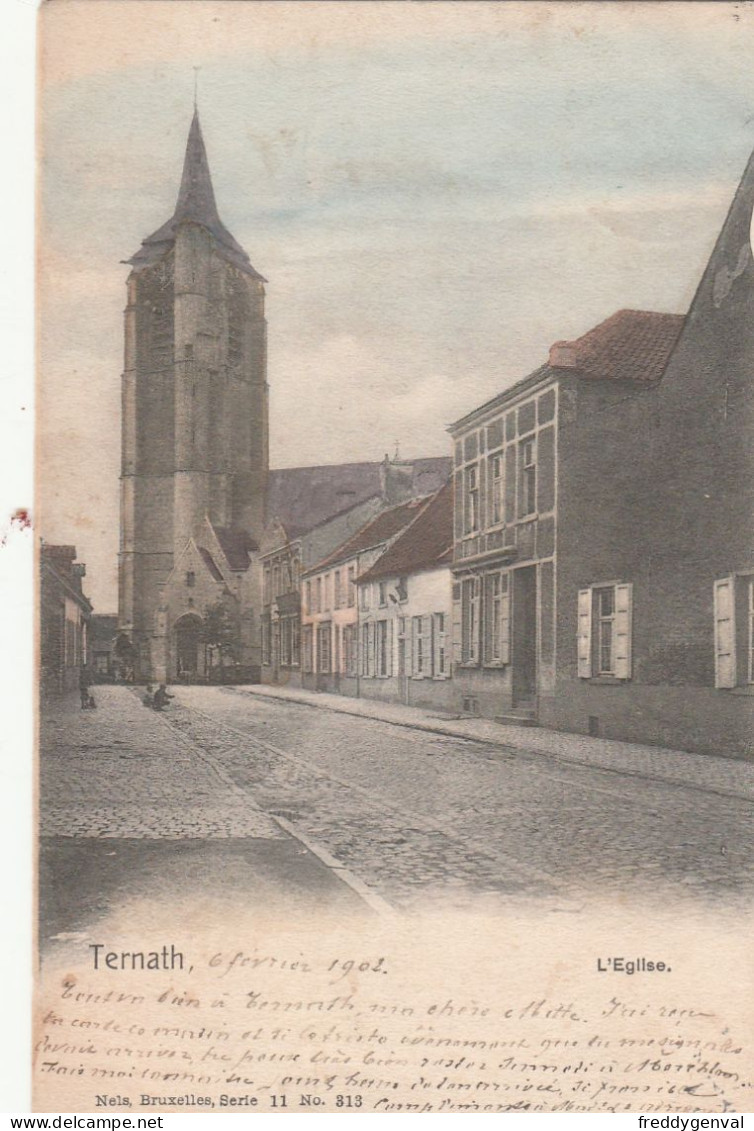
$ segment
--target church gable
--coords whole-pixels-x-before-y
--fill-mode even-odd
[[[675,352],[669,364],[667,377],[688,389],[690,381],[697,380],[701,386],[714,386],[709,391],[714,398],[714,387],[726,384],[749,384],[754,356],[754,262],[751,244],[752,215],[754,208],[754,154],[752,154],[737,190],[693,300]]]
[[[278,517],[273,517],[266,525],[260,543],[260,555],[264,556],[287,545],[291,540],[285,527]]]
[[[228,587],[215,558],[207,548],[198,545],[195,540],[191,539],[180,556],[165,585],[163,593],[163,605],[169,608],[171,621],[187,612],[194,612],[201,616],[204,608],[217,601],[228,592]]]

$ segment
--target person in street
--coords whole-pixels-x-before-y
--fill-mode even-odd
[[[147,684],[143,698],[143,704],[147,707],[152,707],[154,704],[154,693],[151,684]]]
[[[161,710],[167,705],[168,701],[175,698],[167,692],[165,683],[161,683],[154,695],[153,700],[153,705],[155,710]]]
[[[81,665],[79,684],[80,690],[81,710],[90,708],[90,701],[94,702],[89,690],[91,683],[91,679],[88,671],[85,665]]]

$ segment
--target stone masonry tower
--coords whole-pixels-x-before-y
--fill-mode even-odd
[[[121,538],[119,560],[119,627],[122,638],[131,644],[135,676],[154,679],[156,669],[150,649],[165,584],[183,550],[202,523],[255,540],[261,537],[268,466],[268,392],[266,380],[266,325],[264,311],[264,279],[253,268],[247,255],[219,219],[199,119],[195,110],[189,133],[178,199],[172,218],[144,241],[131,260],[125,321],[125,364],[122,382]]]

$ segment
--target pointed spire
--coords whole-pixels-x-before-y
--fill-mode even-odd
[[[181,182],[175,210],[171,219],[143,241],[140,250],[127,261],[137,269],[147,265],[163,255],[174,242],[176,232],[180,224],[185,222],[198,224],[208,230],[215,239],[225,257],[243,270],[261,281],[266,281],[251,265],[247,254],[223,224],[218,213],[197,107],[195,106],[187,141]]]
[[[174,216],[175,221],[188,220],[198,223],[212,230],[221,224],[215,200],[211,177],[197,109],[195,108],[188,136],[181,183]]]

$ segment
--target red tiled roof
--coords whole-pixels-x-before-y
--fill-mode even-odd
[[[410,524],[385,551],[372,568],[360,577],[358,581],[369,581],[390,576],[400,576],[435,568],[449,563],[452,557],[453,535],[453,485],[450,479]]]
[[[578,371],[581,376],[651,383],[658,381],[662,375],[684,324],[685,316],[681,315],[624,309],[619,311],[576,340],[556,342],[550,349],[550,367]]]
[[[305,572],[311,574],[336,563],[352,557],[361,552],[389,541],[402,531],[428,503],[427,497],[420,499],[414,499],[383,511],[363,526],[325,558]]]
[[[213,526],[214,531],[227,562],[231,570],[246,570],[250,563],[250,551],[258,549],[257,545],[246,531],[234,528]]]

